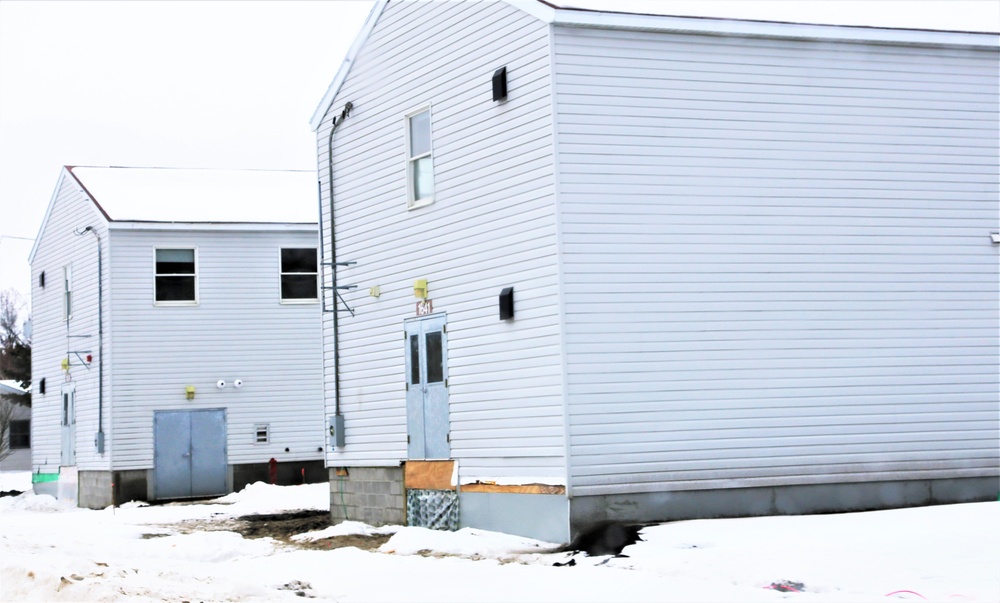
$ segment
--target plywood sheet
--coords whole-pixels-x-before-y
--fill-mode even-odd
[[[451,460],[441,461],[406,461],[404,468],[404,483],[406,489],[456,490],[455,486],[452,482],[454,471],[455,461]]]

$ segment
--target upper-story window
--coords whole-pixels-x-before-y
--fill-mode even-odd
[[[72,317],[72,270],[71,266],[65,266],[63,269],[63,320],[68,322]]]
[[[434,190],[432,153],[431,144],[431,114],[429,106],[406,115],[408,208],[414,208],[429,204],[433,201]]]
[[[280,253],[280,289],[282,302],[318,302],[318,265],[316,248],[281,248]]]
[[[197,250],[192,248],[157,248],[155,252],[155,303],[163,305],[171,305],[192,304],[197,302]]]

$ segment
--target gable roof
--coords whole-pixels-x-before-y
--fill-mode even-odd
[[[555,0],[502,0],[546,23],[566,26],[723,35],[873,42],[896,44],[951,45],[997,47],[999,37],[994,33],[963,32],[891,28],[850,25],[825,25],[708,17],[682,17],[659,14],[615,12],[616,0]],[[377,0],[311,119],[310,124],[313,131],[318,130],[357,58],[389,0]]]
[[[18,381],[14,380],[0,380],[0,395],[9,395],[20,396],[27,395],[29,392],[21,387]]]
[[[314,171],[237,170],[66,166],[68,170],[109,221],[209,223],[290,223],[311,224],[317,221],[317,179]]]
[[[244,224],[265,225],[269,228],[296,229],[316,225],[318,220],[317,175],[311,170],[223,170],[214,169],[64,166],[40,226],[28,259],[29,263],[33,261],[42,239],[42,235],[65,179],[70,177],[92,203],[95,209],[110,228],[190,228],[195,225],[200,229],[238,228]]]

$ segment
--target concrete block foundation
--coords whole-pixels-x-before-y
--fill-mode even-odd
[[[373,526],[392,525],[405,525],[405,501],[403,468],[399,467],[371,467],[329,468],[331,521],[335,523],[346,520],[360,521]]]

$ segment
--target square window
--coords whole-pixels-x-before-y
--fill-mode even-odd
[[[167,305],[172,304],[188,304],[197,302],[196,249],[155,249],[155,302]]]
[[[318,302],[318,264],[316,248],[281,248],[280,253],[280,290],[282,302]]]
[[[10,449],[23,449],[30,448],[30,420],[11,420],[9,426],[9,445]]]
[[[433,201],[434,190],[433,167],[431,144],[431,119],[430,108],[424,108],[408,115],[406,119],[407,123],[406,131],[407,143],[407,173],[408,207],[413,208],[428,204]]]

